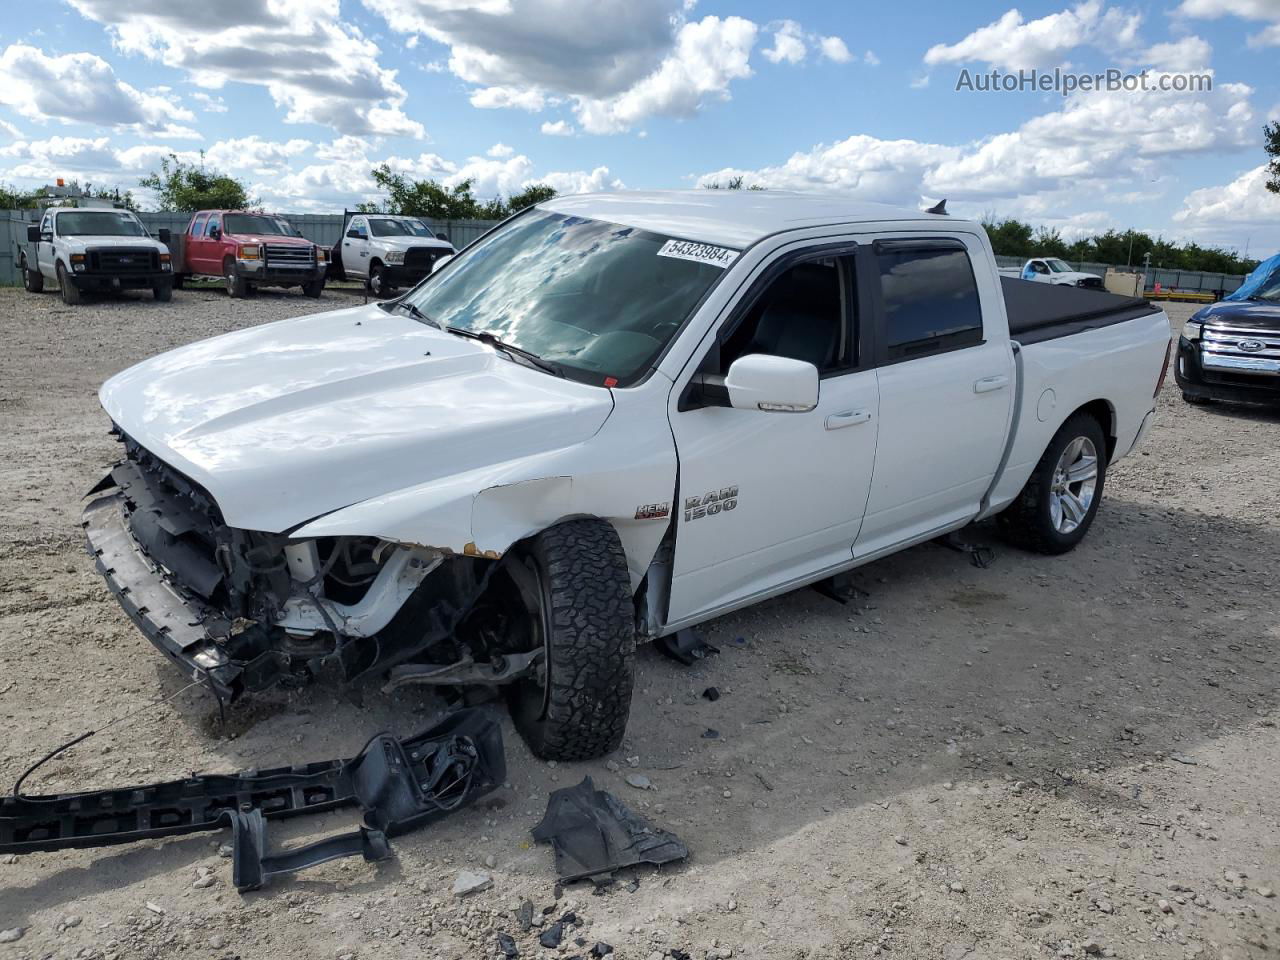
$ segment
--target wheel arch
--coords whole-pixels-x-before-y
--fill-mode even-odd
[[[1082,404],[1065,417],[1059,425],[1058,430],[1073,417],[1079,414],[1088,415],[1097,421],[1102,429],[1107,445],[1107,462],[1109,463],[1114,459],[1118,443],[1117,430],[1117,417],[1114,405],[1106,399],[1098,398]]]

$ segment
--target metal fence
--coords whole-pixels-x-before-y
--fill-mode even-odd
[[[1146,290],[1153,291],[1157,282],[1163,291],[1206,293],[1221,296],[1234,291],[1243,283],[1244,275],[1150,268],[1146,275]],[[1081,261],[1073,262],[1064,260],[1075,270],[1104,276],[1109,268],[1123,272],[1142,273],[1142,266],[1121,266]],[[1015,267],[1020,269],[1029,258],[998,255],[996,259],[999,267],[1004,268]]]
[[[21,281],[18,266],[20,253],[26,244],[27,224],[38,222],[43,212],[39,210],[0,210],[0,285],[18,285]],[[333,247],[341,237],[344,218],[341,214],[282,214],[305,237],[322,246]],[[499,221],[479,220],[429,221],[424,221],[434,233],[444,234],[456,248],[460,249],[475,240]],[[154,236],[161,229],[167,229],[176,235],[186,231],[191,214],[168,212],[141,212],[139,218]]]

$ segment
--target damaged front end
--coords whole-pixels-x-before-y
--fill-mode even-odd
[[[535,669],[541,651],[520,651],[520,638],[494,627],[491,616],[471,616],[501,562],[492,558],[462,556],[448,550],[394,543],[374,537],[323,537],[301,541],[282,534],[237,529],[226,525],[215,500],[201,487],[121,433],[127,454],[91,492],[82,519],[91,555],[113,594],[143,634],[187,676],[204,683],[223,701],[278,685],[295,685],[326,672],[350,681],[376,670],[394,669],[391,683],[467,684],[511,682]],[[466,637],[458,630],[467,618],[473,621]]]

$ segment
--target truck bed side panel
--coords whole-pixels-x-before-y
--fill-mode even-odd
[[[1020,360],[1022,403],[1007,467],[992,490],[985,516],[1000,510],[1019,494],[1055,432],[1076,409],[1095,401],[1104,401],[1111,412],[1111,423],[1102,426],[1115,441],[1112,462],[1131,451],[1144,421],[1156,406],[1153,394],[1171,337],[1169,322],[1163,311],[1158,311],[1071,334],[1022,345]]]

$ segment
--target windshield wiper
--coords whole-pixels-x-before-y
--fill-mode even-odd
[[[520,358],[528,364],[556,376],[565,377],[564,369],[558,364],[547,360],[532,352],[504,341],[490,331],[475,331],[451,325],[444,329],[457,335],[484,343],[504,352],[514,358]]]
[[[407,300],[402,299],[395,302],[392,309],[404,309],[412,316],[419,321],[444,329],[440,323],[429,316],[413,303]]]

